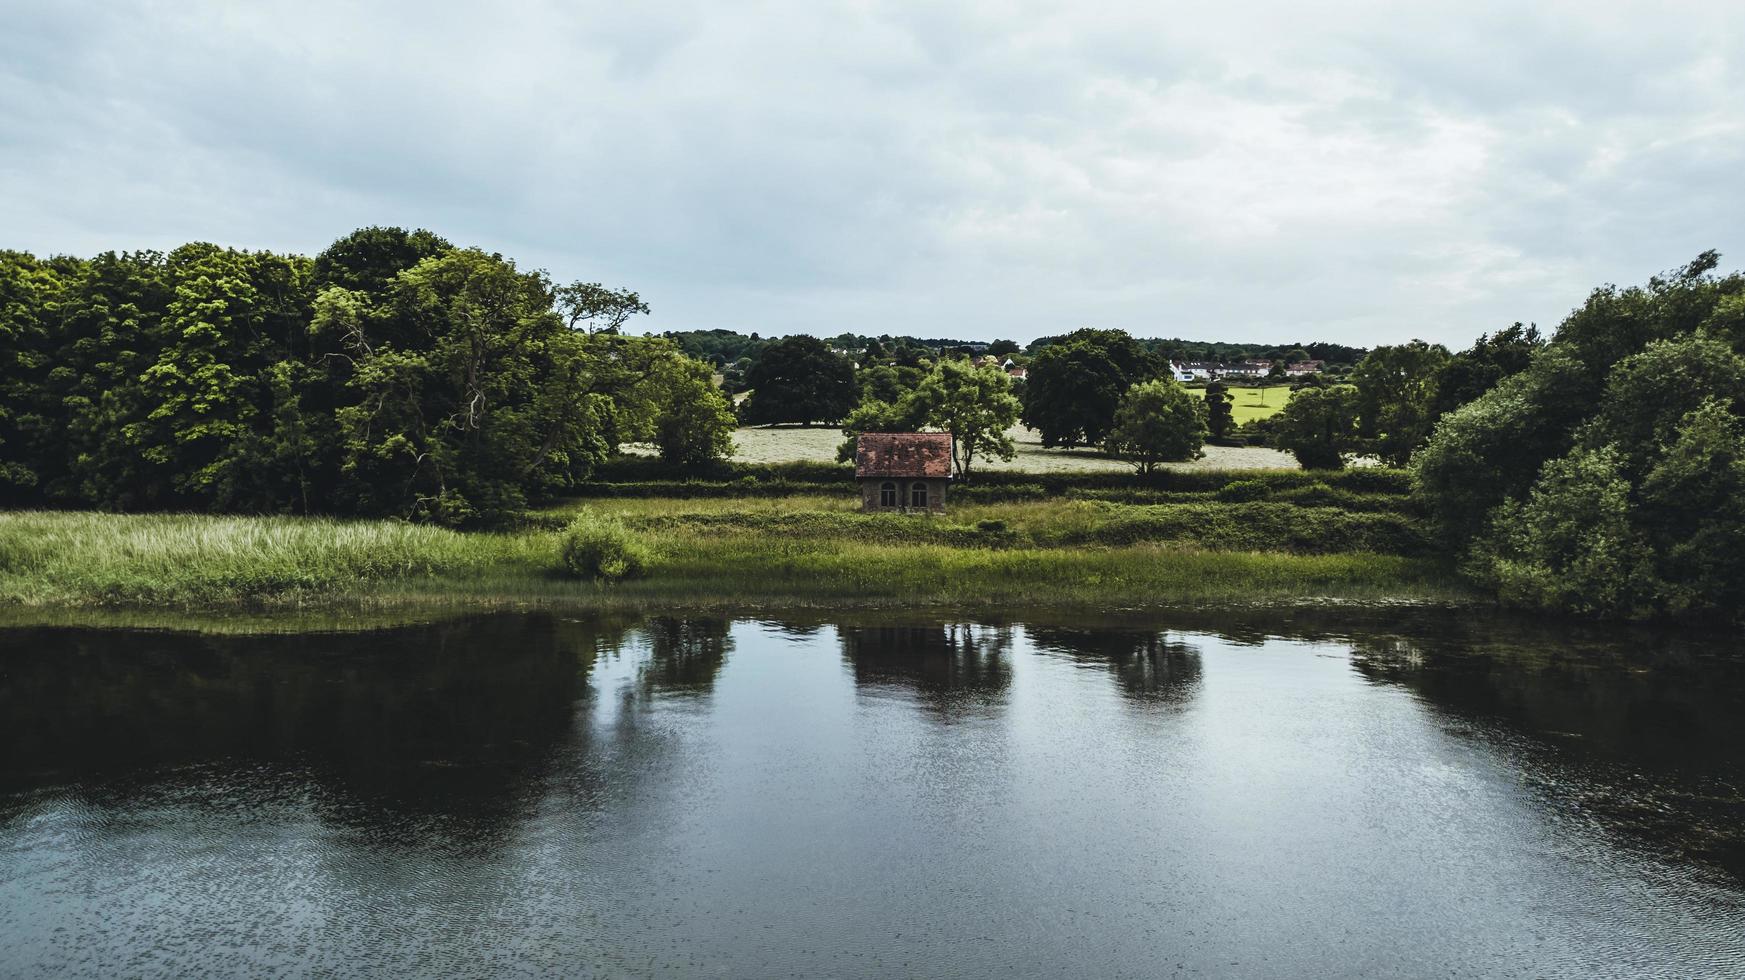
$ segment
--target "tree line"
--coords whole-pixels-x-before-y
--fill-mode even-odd
[[[913,367],[942,358],[989,355],[999,359],[1013,358],[1023,365],[1049,345],[1071,341],[1077,334],[1042,336],[1025,345],[999,337],[990,342],[884,334],[876,336],[846,333],[819,338],[826,348],[854,356],[864,369],[893,364]],[[1309,360],[1323,361],[1330,372],[1339,373],[1360,361],[1367,352],[1364,348],[1321,342],[1275,345],[1196,341],[1179,339],[1135,338],[1132,344],[1166,361],[1232,361],[1263,360],[1283,365]],[[778,339],[724,329],[663,332],[688,354],[713,366],[720,375],[725,389],[734,394],[754,389],[749,377],[764,354]]]
[[[850,433],[941,427],[936,408],[947,391],[973,383],[991,420],[1033,428],[1044,447],[1098,447],[1129,460],[1144,474],[1158,463],[1195,458],[1205,442],[1237,446],[1249,441],[1285,448],[1309,468],[1337,468],[1356,455],[1376,456],[1391,465],[1404,466],[1443,413],[1471,400],[1525,366],[1544,341],[1535,327],[1518,325],[1482,338],[1460,354],[1420,341],[1369,350],[1339,384],[1314,374],[1297,383],[1298,392],[1278,417],[1237,428],[1229,387],[1214,379],[1198,397],[1173,380],[1168,357],[1121,330],[1087,328],[1047,339],[1025,357],[1026,379],[1014,382],[1001,368],[965,354],[927,352],[901,343],[886,348],[875,338],[857,361],[824,340],[800,334],[766,342],[746,377],[749,393],[738,409],[742,424],[843,424]],[[982,459],[1012,458],[1003,435],[982,439]]]
[[[457,525],[503,519],[520,511],[531,497],[573,487],[625,442],[652,442],[674,463],[704,463],[730,452],[734,417],[707,368],[666,339],[623,335],[620,327],[648,309],[635,293],[580,281],[562,286],[499,255],[455,246],[430,232],[368,227],[347,235],[313,258],[193,243],[168,252],[110,252],[87,259],[0,251],[0,498],[10,503],[107,508],[392,515]]]

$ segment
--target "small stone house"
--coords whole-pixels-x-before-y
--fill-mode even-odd
[[[952,464],[952,436],[948,433],[865,433],[858,436],[856,446],[856,478],[860,486],[863,512],[916,512],[943,513]]]

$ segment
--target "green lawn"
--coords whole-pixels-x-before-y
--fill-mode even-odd
[[[1227,391],[1235,399],[1232,408],[1235,421],[1238,425],[1254,420],[1267,418],[1282,410],[1294,392],[1288,386],[1266,387],[1246,387],[1230,386]],[[1199,397],[1204,398],[1205,388],[1192,389]]]

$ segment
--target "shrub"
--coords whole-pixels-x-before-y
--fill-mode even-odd
[[[644,572],[647,564],[646,550],[617,519],[582,511],[562,532],[560,540],[560,556],[563,569],[574,577],[607,581],[638,577]]]
[[[1226,484],[1217,490],[1215,496],[1220,502],[1246,502],[1265,499],[1272,493],[1272,487],[1264,480],[1238,480]]]
[[[1351,495],[1322,483],[1317,482],[1280,493],[1275,499],[1309,507],[1338,507],[1350,509]]]
[[[708,467],[732,455],[735,449],[732,438],[736,420],[731,403],[706,377],[685,377],[672,383],[666,395],[668,402],[661,409],[655,423],[654,441],[663,462],[674,467]]]

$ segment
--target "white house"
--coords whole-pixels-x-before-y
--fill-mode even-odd
[[[1254,378],[1265,377],[1271,370],[1273,364],[1269,361],[1256,361],[1252,360],[1242,362],[1223,365],[1219,373],[1228,377],[1243,377]]]

